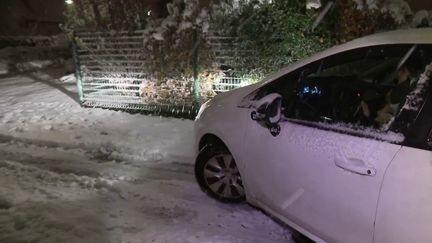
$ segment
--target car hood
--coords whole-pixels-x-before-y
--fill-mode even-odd
[[[235,89],[234,90],[218,94],[213,98],[212,103],[216,104],[223,103],[230,103],[237,106],[242,107],[247,107],[241,104],[245,103],[244,102],[244,98],[250,94],[257,89],[260,85],[258,83],[254,84]]]

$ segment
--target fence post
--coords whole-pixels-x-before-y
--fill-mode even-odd
[[[199,83],[199,50],[200,40],[198,32],[198,30],[194,30],[193,33],[193,44],[192,57],[194,81],[193,91],[194,93],[195,104],[198,108],[201,104],[200,95],[199,88],[200,90]]]
[[[80,64],[78,56],[78,47],[76,41],[75,31],[74,30],[72,37],[73,38],[72,43],[72,49],[73,61],[75,69],[75,74],[77,86],[77,88],[79,100],[82,106],[83,96],[83,91],[82,86],[81,73]]]

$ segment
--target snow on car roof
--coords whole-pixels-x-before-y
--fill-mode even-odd
[[[339,45],[333,47],[303,59],[293,64],[288,66],[280,71],[270,76],[259,82],[259,86],[264,85],[273,80],[283,75],[309,63],[334,54],[349,50],[363,47],[380,45],[393,44],[432,44],[432,28],[421,28],[419,29],[408,29],[379,33],[356,39],[352,41]]]

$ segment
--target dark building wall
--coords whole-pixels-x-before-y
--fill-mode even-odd
[[[65,0],[0,0],[0,36],[36,35],[51,35],[61,33],[59,26],[64,21],[64,17],[63,13],[66,7]],[[157,18],[167,16],[166,4],[171,0],[126,0],[129,1],[139,1],[149,7],[146,9],[152,10],[152,16]],[[119,4],[118,9],[122,9],[122,1],[118,0],[110,0],[115,4]]]
[[[407,0],[407,1],[410,5],[413,11],[416,11],[424,9],[428,10],[432,10],[432,0]]]
[[[63,22],[64,18],[63,15],[63,11],[65,7],[65,2],[62,0],[0,0],[0,35],[49,35],[56,34],[60,32],[59,24]]]

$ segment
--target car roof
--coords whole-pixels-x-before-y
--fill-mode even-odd
[[[290,65],[278,72],[266,78],[260,82],[260,86],[264,85],[283,75],[303,66],[310,63],[328,56],[349,50],[354,49],[370,46],[384,45],[395,44],[432,44],[432,28],[420,28],[418,29],[408,29],[392,31],[375,34],[360,38],[354,40],[340,45],[335,46],[331,48],[313,55],[309,57],[303,59]]]
[[[354,40],[346,43],[340,46],[348,45],[354,47],[361,46],[365,44],[370,45],[393,44],[432,44],[432,28],[421,28],[417,29],[408,29],[379,33],[360,38]]]

